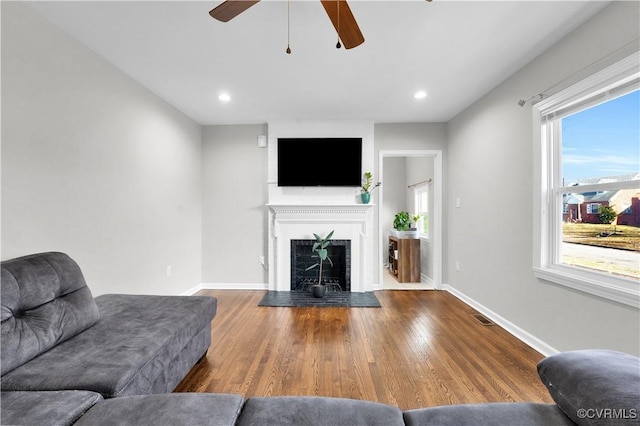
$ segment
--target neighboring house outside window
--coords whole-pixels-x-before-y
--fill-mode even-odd
[[[640,226],[640,217],[631,219],[622,217],[623,214],[630,214],[630,207],[635,196],[636,199],[639,192],[635,189],[622,189],[624,190],[590,192],[582,194],[571,193],[563,195],[563,221],[566,222],[601,223],[600,216],[603,206],[611,206],[618,216],[616,223],[621,225]],[[579,191],[581,186],[602,183],[622,182],[636,180],[640,180],[640,173],[636,174],[630,174],[608,177],[605,179],[599,179],[606,182],[598,182],[592,179],[580,181],[572,186],[572,190]],[[628,209],[629,213],[625,213]],[[624,223],[620,223],[621,219]]]
[[[623,225],[636,226],[640,227],[640,197],[632,197],[630,204],[622,213],[618,215],[617,220],[617,225]]]
[[[580,82],[534,105],[535,181],[534,219],[534,273],[540,278],[633,306],[640,307],[640,262],[634,262],[635,256],[640,250],[640,241],[630,241],[624,249],[631,257],[630,265],[620,265],[613,254],[623,249],[604,247],[602,242],[618,232],[616,225],[640,226],[640,218],[632,214],[640,208],[640,163],[638,149],[640,122],[638,107],[640,96],[640,74],[639,55],[635,54]],[[612,224],[602,224],[601,212],[608,205],[617,215]],[[593,235],[577,244],[574,236],[586,230]],[[581,250],[585,245],[591,245],[593,249]],[[623,133],[624,127],[632,130]]]

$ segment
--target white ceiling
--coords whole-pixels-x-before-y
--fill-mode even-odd
[[[291,55],[287,55],[287,1],[263,0],[228,23],[215,21],[207,13],[222,0],[210,1],[106,1],[32,2],[32,7],[146,87],[201,124],[265,123],[274,120],[372,120],[376,122],[445,122],[452,118],[605,6],[609,2],[589,1],[422,1],[348,1],[365,38],[365,44],[349,50],[335,48],[336,34],[320,2],[296,0],[291,2]],[[428,92],[427,98],[417,101],[412,95],[419,89]],[[217,100],[221,92],[229,93],[233,99],[228,104]]]

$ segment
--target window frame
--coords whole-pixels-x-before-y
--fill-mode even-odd
[[[420,207],[422,203],[420,201],[420,197],[422,192],[426,192],[427,198],[427,216],[425,219],[423,216],[421,220],[425,220],[429,221],[430,212],[429,209],[429,198],[430,196],[429,191],[429,187],[430,183],[426,182],[413,187],[414,203],[414,207],[417,214],[422,214]],[[429,225],[428,229],[429,233],[423,233],[422,228],[419,228],[419,238],[425,240],[429,240],[431,231],[431,227]]]
[[[561,185],[561,129],[558,123],[562,117],[604,102],[608,97],[613,98],[640,88],[640,68],[638,52],[549,97],[533,105],[534,211],[534,227],[533,274],[538,278],[631,306],[640,308],[640,285],[639,281],[561,263],[562,225],[562,194],[569,190]],[[638,188],[639,181],[630,181],[579,186],[581,192],[634,188]]]
[[[600,203],[587,203],[587,214],[600,214],[602,211],[602,204]]]

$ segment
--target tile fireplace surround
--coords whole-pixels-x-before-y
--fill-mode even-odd
[[[373,232],[373,205],[356,204],[348,205],[317,205],[269,204],[269,290],[284,291],[291,291],[291,240],[306,239],[314,239],[313,232],[325,237],[331,230],[335,231],[332,239],[351,240],[351,292],[373,291],[373,267],[374,263]]]

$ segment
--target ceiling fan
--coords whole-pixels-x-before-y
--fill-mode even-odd
[[[339,38],[346,49],[350,49],[358,46],[364,42],[364,38],[346,0],[320,0],[335,29]],[[229,21],[260,1],[261,0],[226,0],[214,8],[209,13],[212,17],[220,21],[225,22]],[[340,48],[340,42],[335,46]]]

